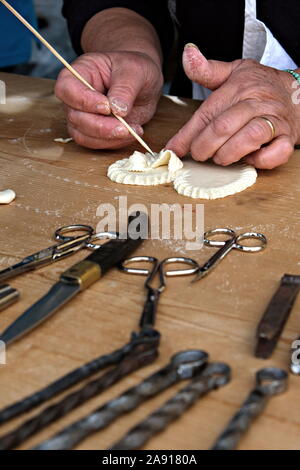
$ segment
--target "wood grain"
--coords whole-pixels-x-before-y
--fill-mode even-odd
[[[162,332],[161,355],[156,363],[136,373],[26,442],[23,448],[29,448],[105,402],[167,362],[171,354],[183,349],[200,348],[209,351],[211,359],[229,362],[233,371],[233,378],[230,384],[202,400],[167,430],[149,441],[146,449],[205,449],[209,447],[253,386],[255,371],[268,365],[288,367],[291,343],[300,334],[299,298],[272,359],[265,361],[253,358],[256,326],[283,273],[300,274],[299,244],[300,222],[300,192],[299,188],[300,152],[296,152],[288,164],[273,171],[260,172],[256,185],[240,194],[215,201],[205,201],[205,228],[228,227],[240,231],[257,230],[267,235],[269,246],[264,252],[252,255],[232,252],[209,277],[193,285],[185,278],[168,280],[168,287],[161,297],[157,326]],[[71,223],[84,223],[96,226],[99,221],[96,211],[100,203],[112,203],[117,209],[119,196],[128,196],[128,204],[141,203],[150,208],[150,203],[193,204],[197,201],[180,196],[167,184],[154,189],[120,185],[107,180],[106,169],[115,160],[126,157],[137,148],[136,144],[118,151],[92,151],[70,143],[66,145],[55,143],[53,138],[68,137],[61,104],[53,96],[53,81],[0,74],[0,78],[6,82],[9,97],[17,95],[29,98],[28,110],[6,114],[4,105],[0,105],[0,189],[11,188],[17,192],[17,199],[10,206],[1,206],[0,268],[6,267],[27,255],[52,243],[52,233],[57,227]],[[142,278],[124,275],[114,269],[100,281],[81,294],[35,331],[10,347],[7,354],[7,364],[1,366],[1,408],[23,397],[90,359],[122,345],[136,326],[145,296]],[[299,377],[291,376],[289,392],[274,399],[241,442],[240,449],[300,449]],[[73,257],[12,280],[10,284],[21,290],[21,300],[0,314],[1,331],[5,327],[48,290],[66,268],[88,254],[84,251]],[[179,104],[164,96],[154,119],[146,127],[145,139],[154,151],[159,151],[171,135],[185,123],[199,104],[188,99]],[[97,433],[79,445],[78,449],[103,449],[110,445],[135,423],[153,410],[175,391],[175,387],[109,427],[105,432]],[[213,249],[204,248],[198,252],[186,251],[185,240],[147,240],[137,253],[163,257],[175,254],[194,257],[201,263],[212,254]],[[1,434],[11,429],[25,418],[21,417],[2,427]]]

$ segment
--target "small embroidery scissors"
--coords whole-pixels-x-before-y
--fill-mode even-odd
[[[151,256],[136,256],[127,259],[119,264],[119,269],[126,273],[147,276],[144,286],[147,290],[147,297],[144,304],[142,316],[140,322],[140,328],[150,328],[154,327],[157,308],[159,299],[166,286],[165,277],[171,277],[189,275],[194,274],[198,271],[199,267],[198,263],[194,259],[183,257],[170,257],[160,261],[156,258]],[[176,263],[180,263],[192,266],[184,269],[173,269],[168,271],[164,271],[164,267],[169,264],[173,264]],[[152,264],[152,269],[131,267],[128,267],[128,264],[144,262]],[[159,278],[159,284],[157,288],[151,286],[157,274]]]
[[[198,281],[211,272],[232,249],[236,249],[243,252],[250,253],[256,253],[264,250],[267,244],[267,239],[263,234],[255,232],[247,232],[239,235],[234,231],[228,228],[218,228],[205,232],[204,237],[204,245],[207,246],[220,248],[203,266],[198,268],[195,279],[192,282]],[[245,240],[249,240],[251,239],[258,240],[258,244],[253,246],[249,246],[239,243]],[[210,238],[218,235],[225,235],[229,237],[225,240],[213,240]]]
[[[75,224],[73,225],[68,225],[60,228],[55,231],[54,236],[55,239],[61,241],[61,243],[56,244],[26,257],[18,263],[5,269],[0,272],[0,283],[18,275],[60,260],[84,248],[95,250],[101,246],[101,245],[93,243],[94,241],[107,238],[110,239],[117,238],[117,233],[113,232],[103,232],[95,233],[93,228],[89,225]],[[84,233],[78,236],[64,235],[66,234],[79,231]]]

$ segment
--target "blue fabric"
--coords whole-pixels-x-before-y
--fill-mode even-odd
[[[29,60],[31,53],[32,41],[33,35],[27,29],[4,5],[0,3],[0,67],[16,65],[27,62]],[[31,24],[36,28],[36,17],[32,0],[10,0],[10,4]]]

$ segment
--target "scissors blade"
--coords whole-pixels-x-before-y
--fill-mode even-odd
[[[47,248],[26,257],[20,262],[1,271],[0,272],[0,283],[18,275],[38,268],[59,260],[64,258],[74,253],[82,248],[86,246],[86,239],[91,235],[84,235],[84,236],[75,238],[60,244],[53,245]]]
[[[198,281],[208,274],[209,271],[208,270],[204,270],[201,268],[200,267],[198,271],[196,271],[195,276],[192,280],[191,283],[197,282]]]
[[[210,273],[232,249],[235,243],[235,238],[234,238],[227,240],[221,248],[202,266],[199,269],[196,273],[196,277],[191,281],[192,283],[197,281],[201,279]]]
[[[71,299],[76,296],[76,294],[80,292],[80,285],[76,284],[68,284],[60,281],[51,288],[45,296],[44,296],[28,309],[5,330],[0,337],[0,340],[4,342],[7,345],[16,340],[31,330],[54,313]]]
[[[20,262],[14,265],[4,269],[0,271],[0,282],[6,281],[12,278],[13,277],[28,271],[35,269],[34,260],[33,258],[29,257],[25,258]]]

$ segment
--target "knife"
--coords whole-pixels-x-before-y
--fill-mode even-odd
[[[20,316],[1,334],[0,339],[7,345],[18,339],[30,331],[48,318],[80,292],[86,289],[98,280],[109,270],[125,259],[129,255],[141,244],[143,240],[141,236],[137,238],[130,237],[130,223],[137,219],[140,225],[148,224],[148,219],[146,214],[137,212],[135,216],[129,216],[128,221],[128,233],[106,243],[96,250],[85,259],[77,263],[60,275],[60,279],[48,292],[48,293],[35,303]]]

